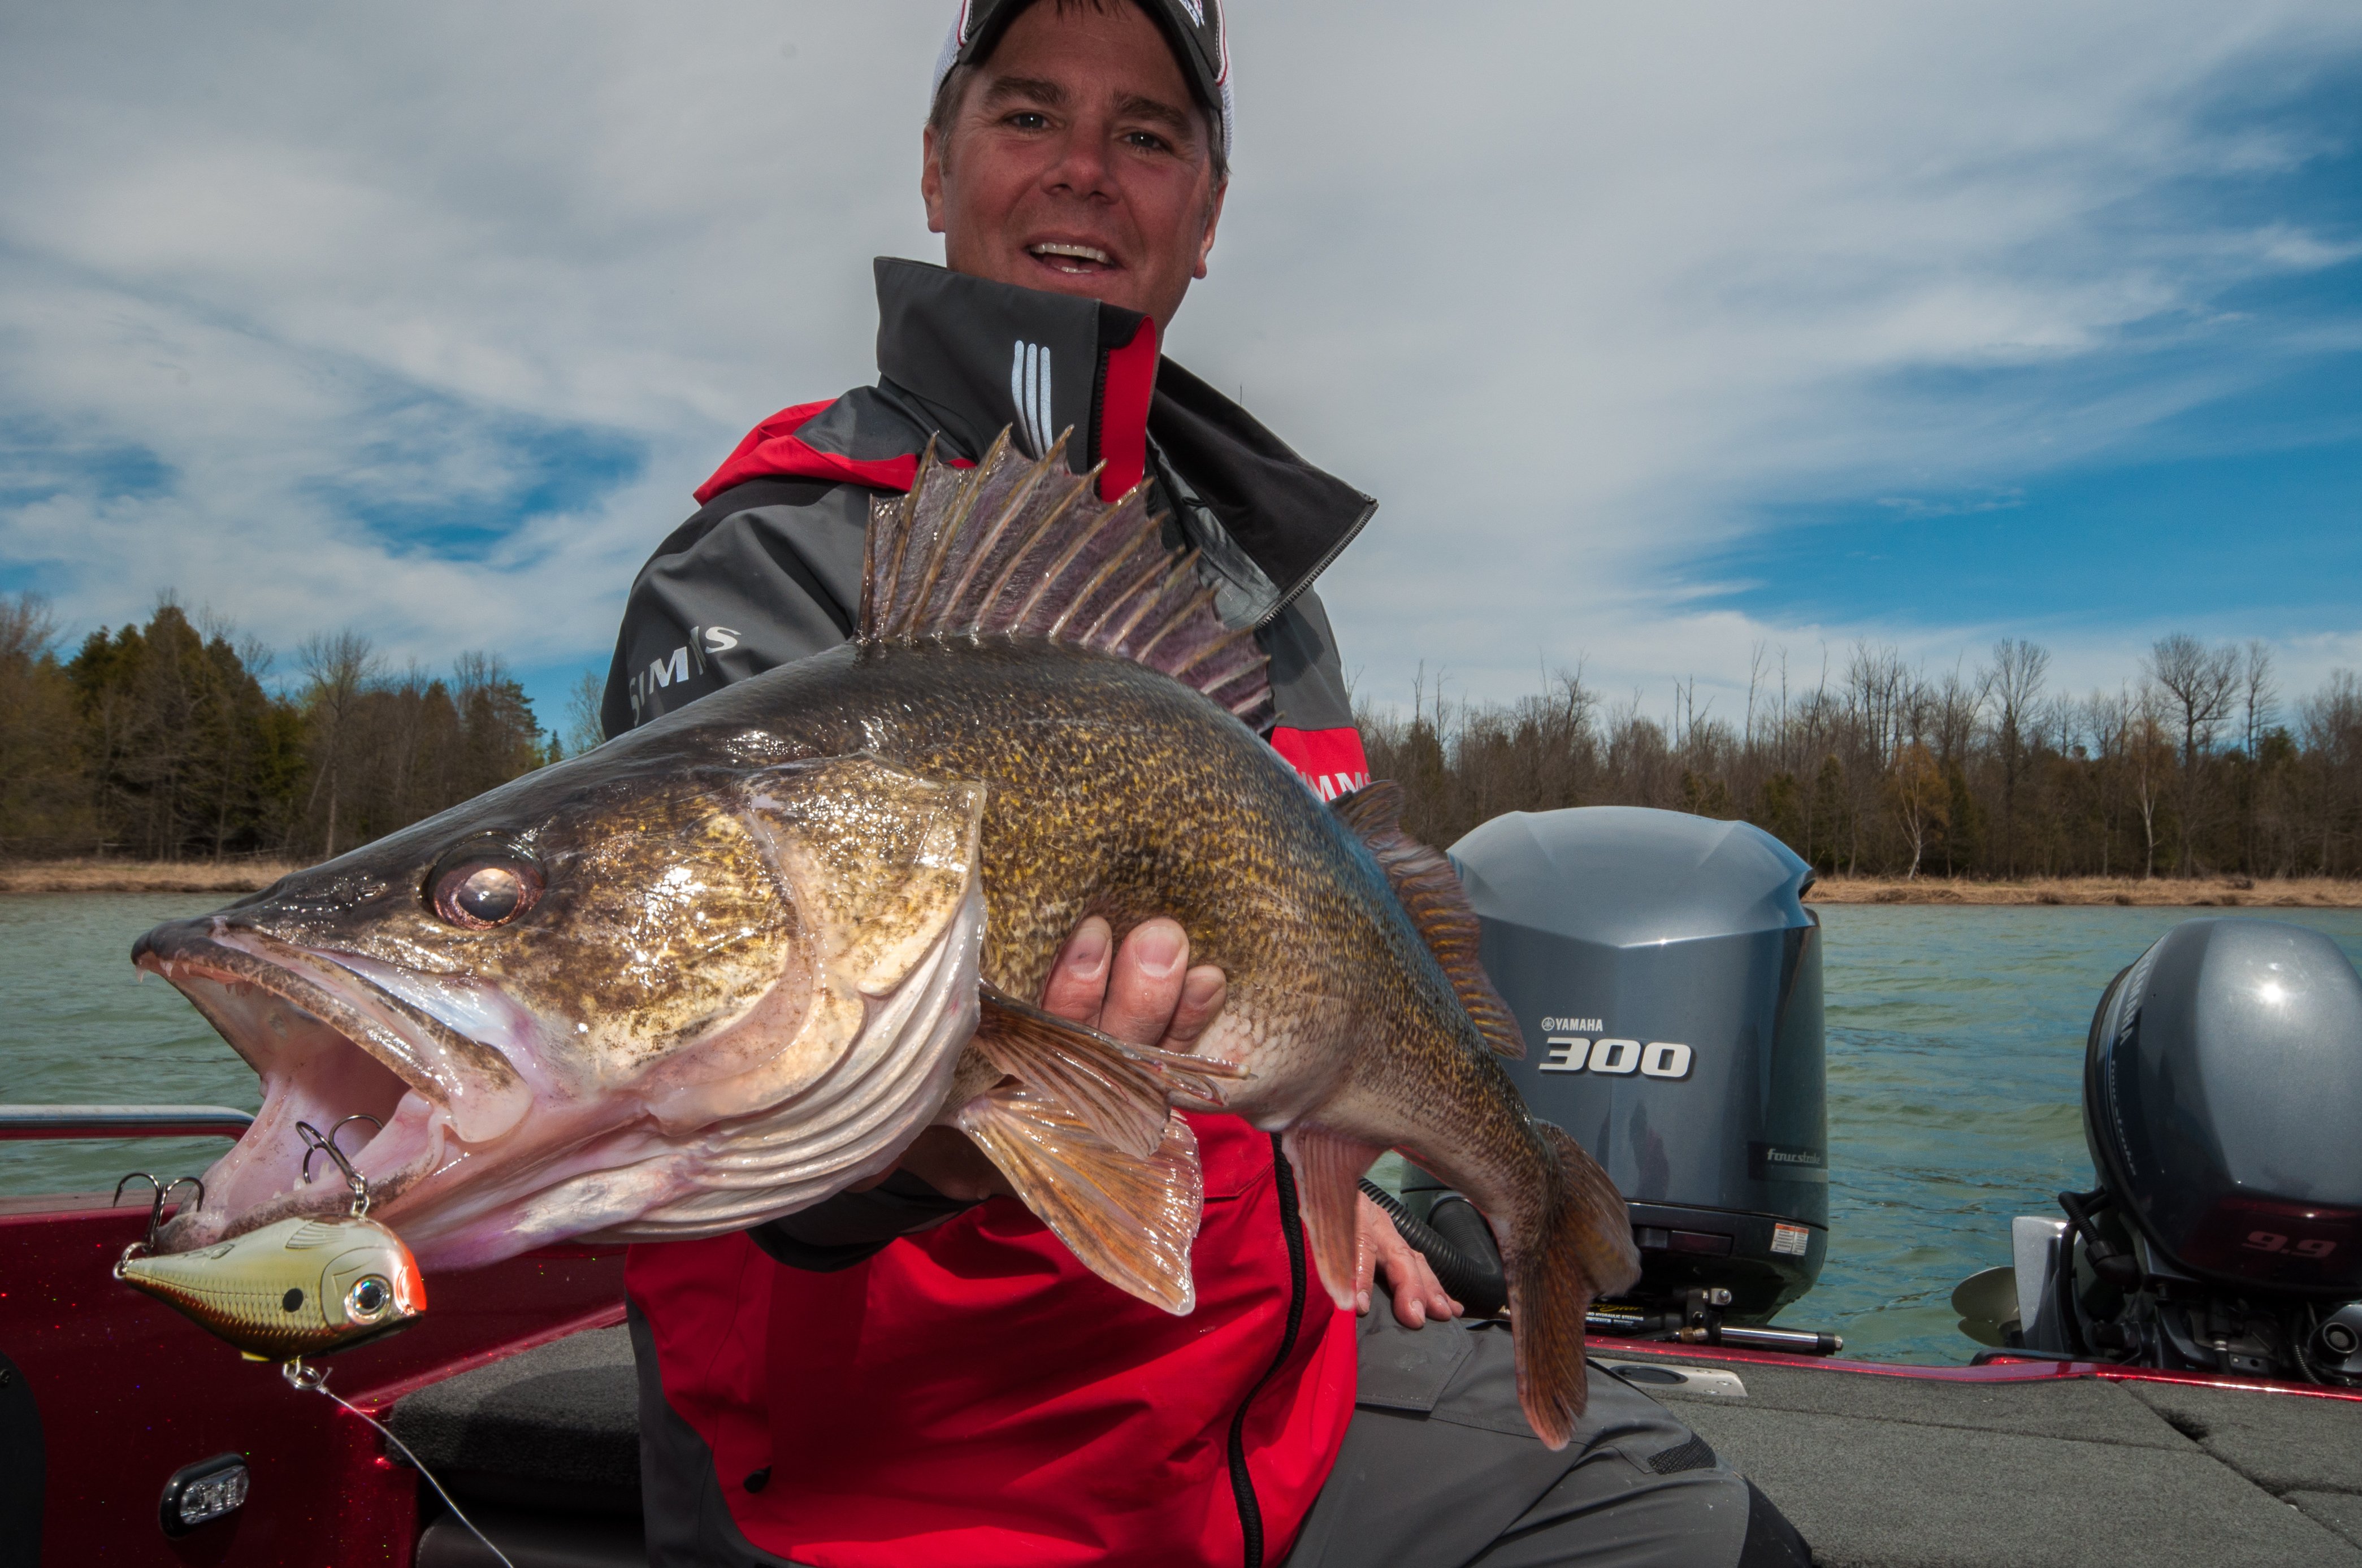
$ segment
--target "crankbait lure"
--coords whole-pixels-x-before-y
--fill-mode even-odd
[[[164,1302],[254,1359],[278,1361],[344,1349],[408,1325],[426,1310],[423,1280],[409,1250],[394,1233],[367,1218],[286,1219],[197,1252],[149,1256],[135,1246],[115,1266],[114,1277]]]
[[[203,1249],[160,1255],[152,1253],[165,1188],[159,1189],[148,1239],[127,1248],[113,1268],[114,1277],[158,1299],[253,1359],[282,1362],[351,1347],[403,1328],[425,1313],[427,1305],[422,1277],[410,1250],[392,1230],[368,1218],[369,1188],[328,1138],[299,1124],[313,1150],[326,1153],[343,1170],[354,1195],[350,1212],[341,1217],[287,1218]]]

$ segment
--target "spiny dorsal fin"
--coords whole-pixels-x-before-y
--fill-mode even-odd
[[[859,637],[863,641],[906,641],[955,636],[1036,637],[1124,657],[1179,680],[1251,725],[1267,718],[1272,704],[1265,659],[1250,628],[1228,628],[1213,609],[1213,592],[1198,582],[1196,552],[1175,557],[1162,546],[1162,517],[1149,514],[1145,483],[1109,504],[1096,499],[1096,470],[1079,477],[1066,470],[1064,435],[1038,463],[1022,456],[1004,431],[976,467],[957,470],[936,460],[932,442],[907,497],[876,503],[866,538]]]
[[[1369,849],[1386,875],[1392,888],[1448,976],[1462,1006],[1497,1054],[1519,1059],[1526,1054],[1521,1030],[1481,966],[1479,922],[1447,857],[1407,835],[1399,823],[1406,796],[1399,784],[1382,779],[1338,800],[1332,806],[1338,817]]]

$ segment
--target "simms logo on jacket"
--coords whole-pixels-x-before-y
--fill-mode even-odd
[[[740,635],[734,629],[715,626],[690,628],[687,642],[655,659],[632,675],[627,688],[635,724],[656,692],[690,682],[693,674],[706,674],[708,654],[721,654],[740,645]]]
[[[1297,771],[1309,787],[1325,801],[1333,801],[1368,785],[1371,781],[1364,749],[1357,730],[1350,726],[1312,731],[1282,725],[1270,732],[1269,742]]]

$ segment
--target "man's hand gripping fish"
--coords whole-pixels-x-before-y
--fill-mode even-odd
[[[164,1248],[185,1253],[335,1206],[296,1181],[296,1124],[368,1115],[384,1124],[353,1157],[377,1207],[428,1267],[469,1266],[571,1236],[654,1241],[723,1234],[802,1208],[887,1170],[930,1123],[966,1131],[1075,1254],[1113,1286],[1186,1314],[1200,1194],[1193,1135],[1169,1107],[1226,1111],[1284,1137],[1319,1278],[1341,1308],[1353,1300],[1356,1179],[1394,1147],[1469,1196],[1493,1223],[1507,1266],[1524,1410],[1544,1442],[1562,1445],[1583,1404],[1585,1306],[1638,1276],[1625,1209],[1612,1184],[1572,1138],[1528,1118],[1496,1057],[1520,1050],[1518,1032],[1476,963],[1475,922],[1444,859],[1398,829],[1396,790],[1382,784],[1326,807],[1249,726],[1270,709],[1264,658],[1249,630],[1224,627],[1189,558],[1172,559],[1140,488],[1107,506],[1057,449],[1028,462],[1003,438],[972,471],[926,461],[908,498],[877,506],[856,641],[737,684],[662,719],[204,917],[159,927],[133,956],[179,986],[264,1079],[256,1124],[205,1177],[208,1204],[167,1227]],[[1031,1007],[1067,933],[1093,914],[1117,930],[1168,915],[1230,979],[1226,1008],[1187,1057],[1130,1047]]]

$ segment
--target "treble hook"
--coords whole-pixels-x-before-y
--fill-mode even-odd
[[[310,1167],[313,1153],[326,1154],[343,1174],[354,1198],[353,1215],[358,1218],[366,1214],[370,1201],[368,1182],[358,1172],[335,1141],[342,1127],[356,1120],[369,1121],[382,1132],[382,1124],[375,1117],[358,1113],[339,1120],[326,1136],[308,1122],[297,1121],[294,1128],[307,1147],[302,1169],[302,1179],[307,1183],[311,1180]]]
[[[110,1202],[110,1208],[118,1202],[125,1188],[134,1179],[147,1180],[153,1190],[149,1220],[146,1236],[138,1245],[142,1251],[152,1250],[159,1241],[162,1221],[162,1210],[170,1193],[182,1184],[193,1185],[198,1191],[194,1208],[201,1208],[205,1195],[203,1181],[194,1176],[183,1176],[170,1183],[162,1183],[153,1174],[136,1172],[127,1174],[119,1180]]]
[[[300,1122],[296,1124],[299,1134],[308,1145],[302,1169],[302,1179],[307,1184],[311,1181],[310,1166],[313,1153],[326,1152],[345,1173],[348,1181],[359,1179],[336,1141],[344,1126],[355,1121],[367,1121],[381,1134],[384,1127],[379,1118],[364,1113],[355,1113],[339,1120],[324,1138],[310,1124]]]

